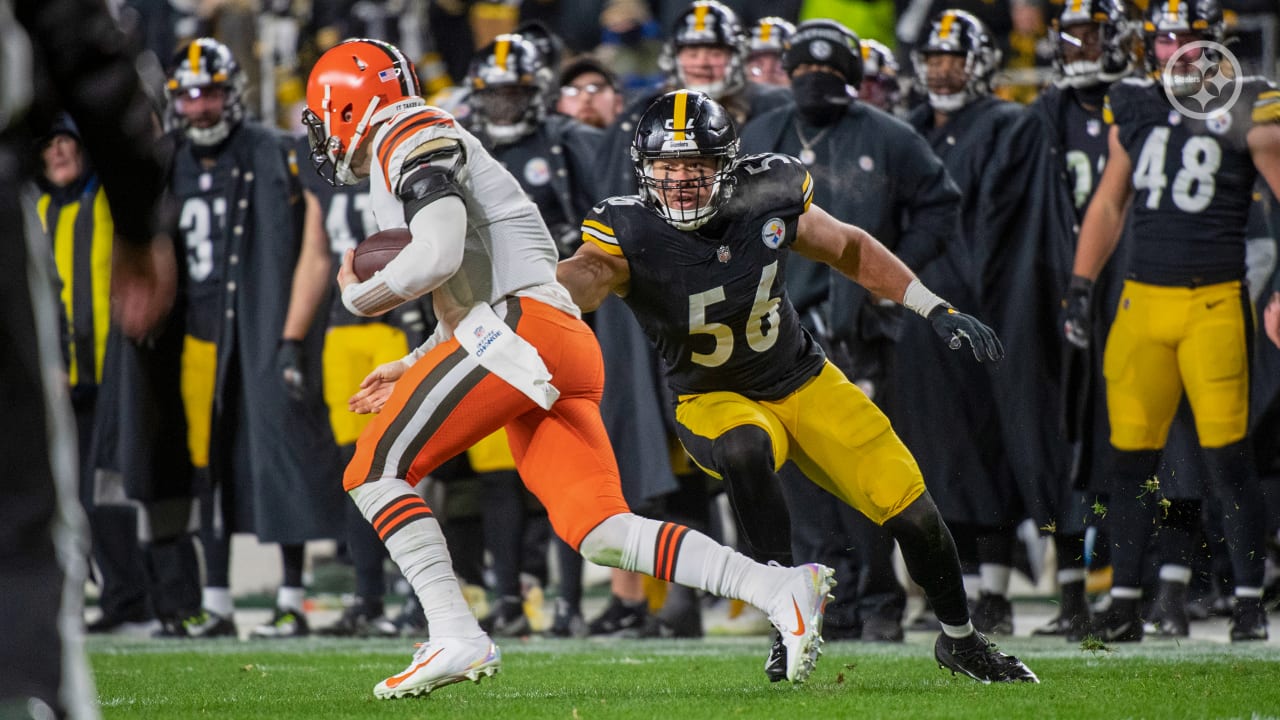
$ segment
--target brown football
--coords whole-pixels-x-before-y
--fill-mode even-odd
[[[353,268],[356,275],[362,282],[367,280],[399,254],[412,238],[411,232],[405,228],[395,228],[376,232],[357,245],[353,260]]]

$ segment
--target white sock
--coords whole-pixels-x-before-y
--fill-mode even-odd
[[[1003,596],[1007,596],[1011,575],[1011,567],[1006,565],[990,563],[980,563],[979,568],[980,586],[981,592]]]
[[[963,625],[958,626],[941,623],[942,629],[945,635],[949,637],[958,639],[967,637],[975,632],[975,630],[971,622],[967,622]]]
[[[424,500],[403,479],[382,479],[357,487],[349,493],[365,518],[371,522],[386,546],[392,559],[396,563],[422,603],[432,637],[478,638],[484,636],[462,593],[460,585],[453,572],[452,563],[439,523],[431,514]]]
[[[276,604],[277,608],[302,613],[305,597],[305,589],[300,587],[289,587],[281,586],[277,592],[277,599]]]
[[[1084,582],[1087,578],[1087,574],[1085,568],[1065,568],[1057,571],[1056,576],[1058,583],[1062,585],[1074,582]]]
[[[788,568],[766,566],[713,541],[705,535],[674,523],[666,523],[626,513],[609,517],[584,538],[580,549],[585,558],[596,563],[651,575],[686,586],[704,590],[718,596],[742,600],[768,613],[768,603],[792,570]]]
[[[981,586],[981,582],[980,575],[972,574],[966,574],[962,576],[962,580],[967,598],[973,602],[978,598]]]
[[[1165,581],[1170,581],[1186,585],[1190,582],[1192,575],[1191,567],[1173,564],[1164,564],[1160,567],[1159,574],[1159,579]]]
[[[1141,599],[1143,595],[1142,589],[1123,586],[1113,586],[1110,591],[1111,597],[1115,599],[1130,599],[1134,600]]]
[[[234,607],[232,597],[228,587],[205,587],[202,591],[202,607],[224,617],[230,617],[234,612]]]
[[[1263,595],[1263,588],[1257,587],[1251,587],[1237,586],[1234,591],[1234,596],[1237,598],[1252,598],[1261,599]]]

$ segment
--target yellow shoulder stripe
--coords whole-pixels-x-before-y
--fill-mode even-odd
[[[1272,103],[1254,108],[1252,114],[1252,123],[1257,124],[1280,123],[1280,103]]]
[[[599,231],[612,238],[615,234],[613,229],[596,220],[588,219],[583,221],[584,228],[591,228]]]
[[[622,248],[615,242],[611,242],[604,240],[598,235],[584,229],[582,236],[583,243],[591,243],[610,255],[619,257],[623,256]]]

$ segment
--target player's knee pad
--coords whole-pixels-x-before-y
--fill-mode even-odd
[[[1122,450],[1112,446],[1111,451],[1111,457],[1112,477],[1111,481],[1113,493],[1126,493],[1131,488],[1136,488],[1143,483],[1155,473],[1159,465],[1161,452],[1157,450]]]
[[[1234,508],[1242,507],[1247,504],[1259,504],[1263,502],[1262,494],[1253,460],[1252,449],[1247,441],[1242,440],[1225,446],[1203,449],[1205,462],[1210,472],[1210,485],[1224,510],[1229,512]]]
[[[712,458],[716,471],[727,480],[733,477],[746,478],[761,474],[771,474],[774,467],[774,462],[771,437],[764,429],[755,425],[740,425],[729,430],[713,441],[712,448]]]

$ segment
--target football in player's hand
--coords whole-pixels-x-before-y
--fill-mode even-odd
[[[361,282],[366,281],[395,257],[408,245],[412,238],[411,232],[405,228],[394,228],[374,233],[358,244],[354,251],[353,268],[356,275]]]

